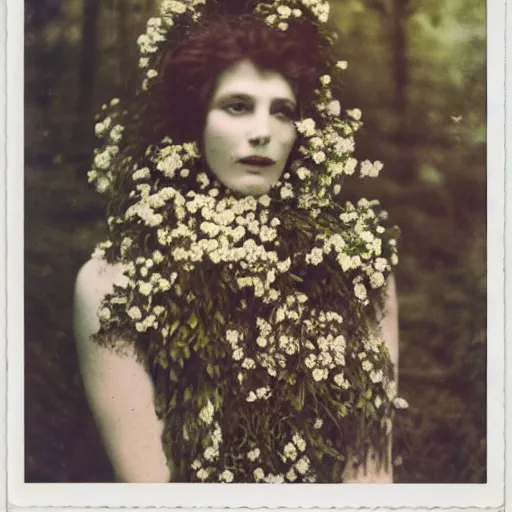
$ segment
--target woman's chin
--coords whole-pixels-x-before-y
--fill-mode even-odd
[[[230,187],[233,193],[237,195],[244,196],[260,196],[269,192],[273,184],[266,180],[258,180],[256,181],[246,182],[237,186]]]

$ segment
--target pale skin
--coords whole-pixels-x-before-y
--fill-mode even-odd
[[[126,281],[121,264],[111,265],[102,260],[92,259],[81,268],[76,279],[74,303],[74,326],[80,366],[87,398],[118,481],[136,483],[167,483],[172,477],[172,471],[166,460],[161,439],[163,423],[155,413],[153,383],[143,363],[137,359],[129,344],[121,352],[100,346],[90,339],[100,328],[97,312],[104,297],[113,291],[114,284],[122,286]],[[211,169],[225,185],[241,193],[264,193],[279,177],[296,135],[289,118],[295,107],[295,97],[289,84],[278,73],[260,71],[247,61],[243,61],[219,77],[207,117],[205,139],[213,153],[218,150],[218,162],[212,162]],[[396,368],[398,364],[398,311],[394,278],[388,279],[386,307],[379,328]],[[366,474],[362,469],[356,470],[349,464],[342,480],[348,483],[392,483],[392,468],[377,470],[376,463],[369,457]],[[238,163],[237,159],[255,154],[270,157],[275,165],[256,170]],[[231,165],[231,174],[219,175],[222,171]],[[229,154],[224,162],[222,152]]]

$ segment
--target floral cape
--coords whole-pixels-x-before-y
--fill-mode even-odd
[[[342,112],[330,89],[331,75],[319,77],[315,115],[297,122],[298,153],[270,193],[257,197],[238,197],[218,183],[204,165],[195,143],[177,144],[167,136],[158,144],[149,146],[142,157],[133,157],[123,146],[123,111],[116,99],[104,108],[106,117],[95,126],[103,144],[96,152],[89,179],[110,196],[109,239],[98,246],[93,256],[124,264],[127,283],[106,296],[98,312],[102,327],[94,338],[101,344],[114,346],[123,340],[133,344],[155,383],[155,409],[165,423],[163,446],[176,481],[229,482],[340,482],[348,459],[363,466],[371,452],[380,464],[389,465],[388,448],[394,410],[407,407],[405,400],[398,398],[390,354],[377,327],[384,311],[387,278],[397,261],[397,228],[385,227],[386,214],[376,201],[341,202],[339,196],[346,176],[376,177],[383,164],[353,159],[355,131],[360,127],[361,112],[356,109]],[[162,16],[179,17],[202,2],[166,2]],[[284,0],[274,13],[263,9],[268,23],[281,23],[294,14],[283,8]],[[324,18],[326,2],[288,0],[293,7],[311,8]],[[148,21],[148,33],[154,34],[162,22]],[[332,73],[343,71],[347,63],[337,62]]]

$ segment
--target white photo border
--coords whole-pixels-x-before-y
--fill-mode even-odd
[[[0,289],[4,289],[2,279],[6,280],[7,392],[0,402],[0,410],[7,400],[7,487],[0,486],[0,504],[7,493],[7,509],[34,510],[49,508],[53,510],[126,509],[178,508],[182,510],[247,508],[254,509],[290,509],[325,508],[345,510],[385,509],[400,510],[435,510],[463,508],[467,510],[499,510],[505,505],[505,449],[512,459],[512,449],[505,442],[505,374],[509,385],[510,377],[505,371],[505,192],[512,193],[512,187],[505,174],[506,150],[505,128],[506,112],[512,118],[512,107],[505,100],[505,82],[512,83],[512,74],[509,69],[505,75],[506,29],[512,26],[511,7],[507,11],[506,0],[491,0],[487,1],[488,127],[487,147],[488,203],[487,236],[488,260],[488,323],[487,484],[475,484],[308,484],[286,486],[236,484],[227,486],[223,484],[40,484],[24,483],[23,362],[23,316],[24,294],[23,222],[24,214],[23,189],[24,148],[23,119],[23,2],[19,0],[6,0],[6,6],[0,4],[0,22],[6,11],[7,33],[7,52],[0,51],[0,64],[6,59],[6,80],[7,94],[0,104],[0,112],[6,111],[6,153],[5,189],[6,193],[6,218],[1,218],[0,235],[6,227],[6,252],[5,273],[0,278]],[[0,328],[3,320],[3,294],[0,303]],[[512,140],[512,129],[508,126],[508,140]],[[0,365],[0,373],[5,374],[5,363]],[[509,37],[507,44],[510,56],[512,49]],[[507,409],[507,420],[512,420]],[[1,435],[4,423],[0,422]]]

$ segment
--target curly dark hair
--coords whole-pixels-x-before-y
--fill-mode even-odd
[[[224,6],[223,12],[205,12],[202,19],[186,28],[178,41],[173,38],[163,49],[158,80],[149,93],[148,107],[142,121],[145,135],[160,140],[167,135],[179,142],[201,140],[208,105],[219,75],[239,61],[248,60],[261,69],[279,72],[291,83],[302,111],[306,113],[314,98],[314,91],[318,84],[318,77],[329,69],[328,40],[310,20],[293,21],[285,32],[268,26],[261,16],[253,14],[239,14],[231,12]],[[238,0],[238,6],[244,1]]]

